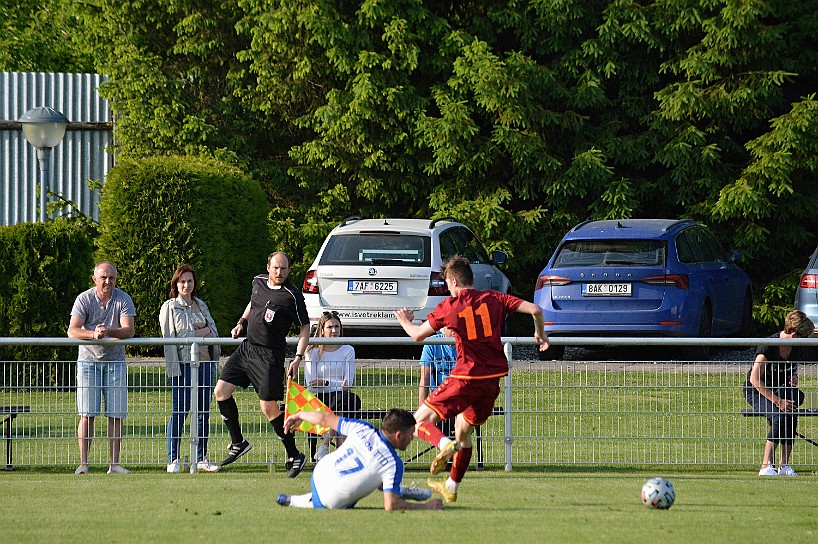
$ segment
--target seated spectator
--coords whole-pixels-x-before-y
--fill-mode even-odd
[[[361,409],[361,399],[350,389],[354,385],[355,371],[355,349],[349,345],[318,345],[309,348],[306,353],[305,378],[308,389],[314,394],[337,415],[351,417]],[[342,336],[342,324],[336,312],[324,312],[318,323],[314,337],[335,338]],[[323,435],[323,442],[314,454],[313,458],[318,461],[329,452],[331,443],[334,437],[338,448],[343,442],[344,438],[333,429]],[[311,440],[311,448],[315,445]]]

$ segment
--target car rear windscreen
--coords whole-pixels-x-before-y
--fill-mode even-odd
[[[666,242],[659,240],[630,240],[614,239],[612,240],[579,240],[566,242],[560,249],[555,259],[553,268],[600,266],[666,266]]]
[[[335,235],[330,238],[322,254],[319,265],[370,265],[431,267],[431,237],[424,236],[391,234],[378,232],[370,234],[356,233],[358,234]]]

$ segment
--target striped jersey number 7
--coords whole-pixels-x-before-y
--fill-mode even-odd
[[[479,317],[482,325],[482,336],[485,338],[493,336],[492,326],[490,320],[489,311],[484,301],[475,311],[470,305],[457,314],[465,320],[467,337],[470,341],[478,338],[478,328],[475,318],[475,314]]]

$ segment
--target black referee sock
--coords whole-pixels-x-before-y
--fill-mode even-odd
[[[284,433],[284,413],[280,413],[276,418],[269,421],[278,437],[281,439],[286,451],[288,458],[292,458],[296,456],[300,453],[296,445],[294,435],[293,433]]]
[[[239,414],[236,402],[232,396],[223,401],[217,401],[218,407],[229,433],[231,439],[231,443],[238,444],[244,441],[239,421]]]

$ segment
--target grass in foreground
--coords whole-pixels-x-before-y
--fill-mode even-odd
[[[638,499],[643,481],[655,474],[639,470],[584,471],[559,469],[469,472],[457,501],[441,512],[384,513],[379,492],[360,502],[353,511],[319,511],[284,508],[274,504],[277,493],[305,493],[309,488],[309,472],[291,480],[282,473],[250,472],[227,469],[219,474],[167,474],[153,470],[135,471],[131,476],[109,476],[99,467],[87,476],[29,470],[0,474],[3,497],[0,516],[5,542],[286,542],[462,542],[620,542],[655,541],[670,542],[758,542],[773,539],[784,542],[814,542],[818,535],[816,476],[808,473],[800,477],[762,479],[751,473],[665,473],[678,490],[676,504],[668,511],[647,510]],[[426,472],[408,472],[405,481],[425,482]]]

